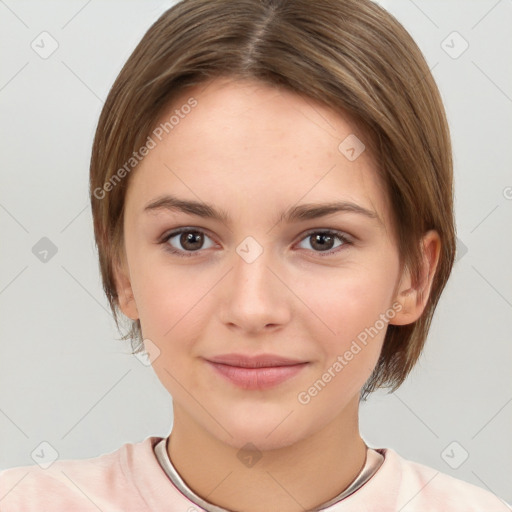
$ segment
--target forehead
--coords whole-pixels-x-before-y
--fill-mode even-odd
[[[155,145],[134,171],[127,199],[141,211],[144,205],[164,192],[217,205],[224,210],[243,210],[256,216],[262,216],[267,204],[280,211],[299,202],[311,202],[349,200],[376,211],[383,220],[389,207],[374,162],[366,150],[355,159],[347,158],[346,147],[339,144],[347,140],[364,142],[364,137],[346,117],[311,99],[284,89],[254,81],[226,79],[215,80],[187,89],[168,106],[157,121],[152,135]]]

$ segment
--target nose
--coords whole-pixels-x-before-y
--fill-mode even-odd
[[[232,269],[223,281],[222,302],[220,313],[221,320],[232,329],[254,334],[263,330],[276,329],[286,324],[291,319],[290,303],[292,294],[286,285],[286,279],[282,271],[270,252],[265,250],[254,259],[245,257],[243,253],[234,252],[232,260]]]

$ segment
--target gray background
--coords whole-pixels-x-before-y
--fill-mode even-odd
[[[1,325],[0,384],[0,469],[36,463],[31,454],[55,450],[60,458],[87,458],[113,451],[126,442],[138,442],[151,435],[167,436],[172,427],[172,400],[151,369],[129,353],[128,343],[120,342],[101,287],[88,202],[88,164],[92,138],[103,100],[125,60],[153,21],[174,2],[150,1],[24,1],[0,0],[0,48],[1,164],[0,217],[2,238],[0,288]],[[394,1],[380,1],[403,23],[421,47],[439,85],[447,109],[454,145],[458,261],[436,312],[424,355],[406,383],[395,393],[378,392],[361,407],[361,433],[371,447],[392,447],[401,455],[487,489],[512,503],[512,386],[510,372],[512,357],[512,171],[511,117],[512,105],[512,1]],[[47,31],[59,47],[45,59],[31,47],[32,41],[49,51],[52,41],[40,32]],[[58,250],[43,263],[36,253],[49,242],[41,238],[48,237]]]

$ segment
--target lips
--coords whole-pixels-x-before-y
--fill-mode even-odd
[[[264,354],[251,356],[247,355],[232,353],[234,354],[226,354],[207,358],[211,362],[244,368],[254,368],[273,367],[288,366],[306,363],[307,361],[291,359],[277,355],[269,354]]]
[[[276,355],[268,354],[253,356],[248,356],[240,354],[227,354],[213,357],[206,360],[209,366],[215,370],[215,374],[220,376],[236,386],[246,390],[264,390],[275,386],[291,378],[301,372],[308,364],[306,361],[296,360]]]

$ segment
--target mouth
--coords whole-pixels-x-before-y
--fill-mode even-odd
[[[232,353],[234,354],[225,354],[208,358],[208,361],[215,363],[245,368],[254,368],[275,367],[288,366],[306,363],[307,361],[297,359],[293,359],[273,354],[248,355]]]
[[[310,362],[305,361],[295,360],[276,355],[271,355],[247,356],[239,354],[227,354],[206,359],[207,364],[221,377],[240,388],[248,390],[262,390],[271,388],[295,376],[303,370]]]

